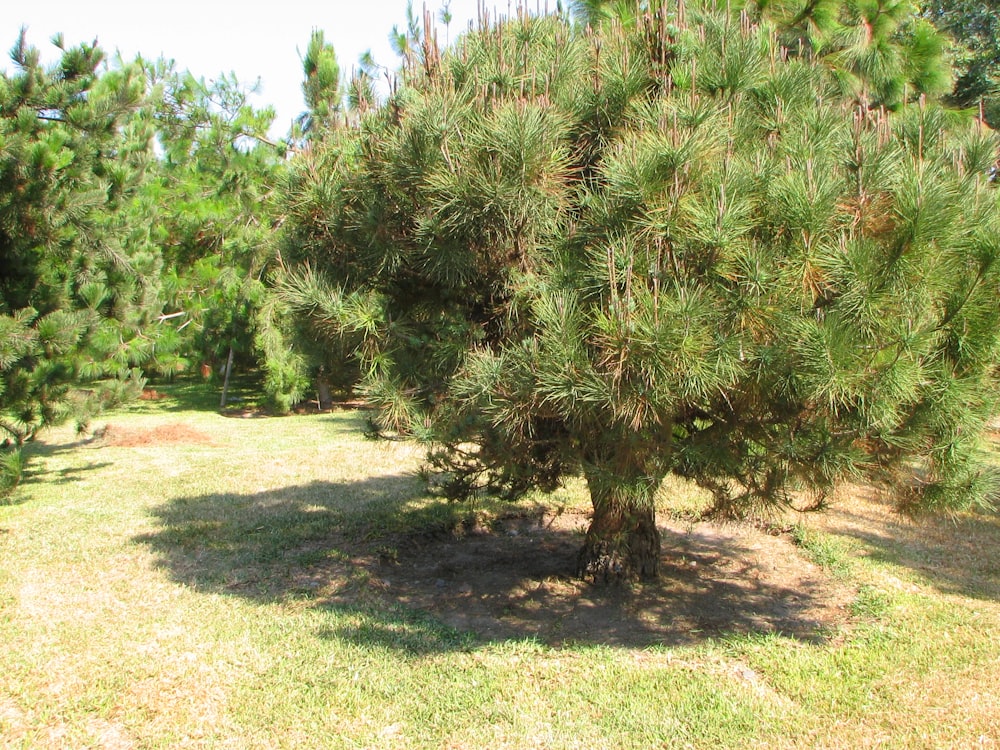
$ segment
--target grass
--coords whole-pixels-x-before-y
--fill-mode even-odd
[[[0,514],[0,747],[238,748],[913,747],[994,747],[1000,744],[1000,608],[996,559],[1000,530],[995,518],[980,517],[916,528],[866,518],[848,502],[842,514],[854,524],[807,523],[792,533],[804,560],[857,587],[849,624],[819,643],[760,633],[709,639],[691,646],[628,648],[589,643],[551,646],[529,639],[483,642],[401,602],[387,606],[367,568],[355,563],[365,545],[391,558],[399,534],[445,534],[471,511],[430,498],[414,475],[423,451],[405,442],[372,442],[362,437],[363,416],[353,412],[262,419],[226,417],[190,406],[210,402],[195,385],[160,386],[171,398],[138,404],[97,423],[112,423],[105,440],[79,440],[69,431],[52,431],[33,447],[26,480]],[[979,555],[953,570],[945,564],[974,531]],[[155,429],[161,442],[115,446],[114,433],[146,434]],[[586,503],[577,488],[552,501],[561,504]],[[163,438],[183,423],[185,441]],[[505,510],[483,504],[475,512],[500,515]]]
[[[804,550],[812,561],[833,575],[842,578],[850,578],[852,565],[851,545],[840,537],[814,529],[804,522],[799,522],[792,529],[792,539],[794,543]]]

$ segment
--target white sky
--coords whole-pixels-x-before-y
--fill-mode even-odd
[[[49,41],[56,32],[64,33],[67,46],[97,40],[110,55],[119,50],[127,60],[140,53],[147,58],[163,57],[175,60],[179,69],[190,69],[197,77],[214,78],[221,73],[235,72],[240,81],[249,84],[261,78],[261,92],[256,105],[272,104],[278,111],[272,134],[285,135],[292,120],[303,110],[301,53],[305,51],[312,29],[323,29],[327,41],[334,45],[343,74],[349,73],[363,52],[370,48],[377,62],[394,69],[398,61],[387,40],[393,25],[405,26],[406,0],[306,0],[279,2],[220,2],[216,0],[173,0],[153,3],[136,0],[3,0],[0,4],[0,48],[4,69],[10,69],[7,51],[13,46],[22,25],[28,27],[28,41],[43,52],[43,59],[54,60],[58,54]],[[452,39],[477,17],[479,0],[450,0],[453,18],[448,33]],[[436,19],[443,5],[443,0],[426,0],[426,7]],[[506,15],[511,0],[486,0],[486,8],[498,5]],[[421,17],[424,1],[414,0],[414,9]],[[438,37],[443,43],[445,32],[441,26]]]

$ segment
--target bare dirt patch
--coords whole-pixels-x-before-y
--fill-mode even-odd
[[[839,568],[814,564],[807,550],[793,542],[793,522],[822,518],[822,514],[796,515],[785,524],[765,528],[660,515],[662,546],[659,579],[630,585],[598,585],[575,578],[575,561],[590,519],[586,508],[540,504],[463,510],[428,507],[424,486],[412,475],[402,474],[344,483],[314,483],[247,496],[222,494],[179,499],[157,510],[163,530],[140,538],[154,549],[174,579],[205,590],[300,607],[359,608],[384,620],[386,645],[397,646],[399,635],[422,623],[424,615],[485,642],[532,638],[548,644],[583,643],[634,646],[690,644],[729,634],[778,633],[814,643],[845,637],[856,622],[857,581]],[[855,513],[869,507],[874,515],[858,522],[874,539],[891,539],[899,533],[885,507],[860,497]],[[392,511],[385,498],[397,501],[401,532],[390,531],[379,513]],[[854,544],[849,531],[843,543],[846,557],[871,550],[867,537]],[[925,539],[925,553],[949,547],[944,537],[939,543]],[[370,503],[378,510],[368,519],[363,510]],[[833,531],[843,540],[846,529]]]
[[[138,447],[171,444],[200,444],[207,445],[213,442],[212,437],[183,423],[172,423],[146,429],[136,429],[110,424],[95,433],[94,437],[101,445],[117,447]]]
[[[787,538],[775,537],[751,527],[700,522],[660,521],[663,545],[660,579],[630,586],[599,586],[576,579],[571,570],[589,518],[583,513],[536,514],[528,517],[508,518],[484,528],[463,529],[446,538],[400,540],[389,556],[384,553],[354,560],[369,570],[368,587],[390,602],[431,613],[446,624],[489,641],[531,637],[550,644],[578,642],[635,646],[691,643],[727,633],[780,633],[808,640],[824,640],[849,620],[848,608],[857,591],[808,561]]]

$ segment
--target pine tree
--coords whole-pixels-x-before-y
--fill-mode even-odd
[[[134,201],[151,162],[152,123],[144,106],[146,90],[140,67],[119,61],[102,69],[103,51],[89,44],[67,49],[60,36],[53,40],[62,55],[50,68],[41,64],[39,51],[27,44],[23,30],[11,53],[15,72],[0,76],[0,426],[4,448],[15,450],[41,427],[76,412],[82,422],[93,408],[142,386],[137,366],[155,357],[155,336],[150,335],[160,308],[159,290],[160,256]],[[13,453],[7,463],[15,468],[21,464]]]
[[[207,82],[162,61],[145,65],[151,90],[156,91],[155,128],[162,152],[140,196],[151,213],[151,230],[166,260],[163,281],[167,318],[161,328],[161,342],[168,339],[173,357],[159,356],[156,369],[165,375],[204,364],[215,370],[226,367],[231,355],[241,364],[255,368],[261,355],[255,350],[256,316],[267,294],[263,279],[272,257],[272,196],[282,170],[287,144],[272,141],[267,134],[275,115],[271,108],[256,109],[248,103],[253,87],[246,87],[232,73]]]
[[[313,30],[306,53],[302,60],[305,77],[302,87],[307,110],[299,120],[303,131],[307,136],[317,129],[331,127],[340,115],[342,107],[341,80],[341,73],[334,48],[326,42],[322,30]]]
[[[1000,127],[1000,2],[996,0],[929,0],[921,3],[923,15],[942,31],[950,36],[953,43],[957,77],[949,100],[956,106],[972,108],[982,107],[986,121],[995,129]]]
[[[315,309],[314,301],[301,299],[301,287],[313,277],[308,265],[302,278],[288,268],[305,261],[315,244],[297,230],[301,225],[316,226],[323,223],[328,204],[337,202],[336,189],[324,184],[315,192],[306,185],[332,142],[374,104],[374,76],[377,66],[369,53],[365,53],[345,92],[334,47],[325,42],[322,31],[313,31],[303,61],[303,92],[307,109],[299,119],[300,131],[296,134],[302,146],[289,170],[283,172],[280,179],[282,222],[286,224],[270,273],[270,283],[256,317],[255,346],[260,354],[265,375],[265,392],[272,408],[285,413],[311,393],[316,393],[319,408],[329,408],[334,391],[349,391],[358,378],[358,371],[352,360],[352,349],[343,336],[331,332],[320,318],[305,322],[291,313],[302,305],[303,314]]]
[[[641,8],[627,24],[613,20],[586,31],[559,17],[522,16],[463,37],[448,53],[409,64],[399,90],[355,129],[338,132],[297,169],[289,196],[290,268],[296,281],[288,302],[316,332],[352,344],[368,394],[382,409],[383,425],[430,429],[441,445],[434,457],[456,498],[485,488],[517,495],[534,486],[549,490],[567,473],[583,471],[595,511],[577,566],[582,575],[602,578],[656,575],[660,550],[653,501],[667,473],[689,478],[712,492],[718,512],[742,516],[788,505],[801,492],[818,502],[838,480],[865,478],[889,483],[917,507],[964,507],[993,497],[996,477],[981,461],[979,435],[995,410],[1000,212],[988,172],[998,152],[995,136],[922,97],[914,101],[847,55],[838,62],[784,47],[793,24],[773,22],[771,11],[731,13],[690,2]],[[878,57],[887,72],[926,69],[913,58],[892,59]],[[886,23],[898,30],[907,20],[893,15]]]

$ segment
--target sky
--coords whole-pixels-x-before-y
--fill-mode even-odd
[[[321,29],[335,48],[342,73],[347,75],[365,50],[371,50],[377,63],[393,68],[398,62],[387,39],[393,26],[405,27],[406,0],[314,0],[247,2],[177,0],[153,3],[136,0],[6,0],[0,3],[0,50],[10,50],[22,26],[27,27],[29,43],[41,50],[45,61],[58,59],[58,52],[49,42],[54,34],[63,32],[67,46],[96,40],[110,55],[119,50],[127,60],[141,53],[144,57],[173,59],[179,69],[188,69],[198,77],[214,78],[233,71],[241,82],[251,84],[260,79],[261,90],[254,103],[259,106],[271,104],[278,112],[271,134],[285,135],[293,119],[303,111],[301,59],[313,29]],[[446,30],[439,22],[439,39],[452,38],[478,16],[479,0],[451,0],[449,8],[454,19]],[[414,0],[414,10],[421,15],[423,6],[437,19],[444,0]],[[9,71],[10,59],[4,53],[2,66]],[[486,7],[493,8],[496,0],[486,0]],[[509,0],[500,0],[505,14]]]

